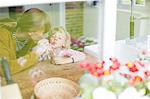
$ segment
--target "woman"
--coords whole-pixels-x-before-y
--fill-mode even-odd
[[[35,45],[38,41],[44,38],[44,33],[47,34],[45,33],[50,33],[51,31],[51,27],[49,18],[47,14],[41,10],[36,8],[32,8],[24,12],[24,14],[20,17],[22,18],[19,18],[17,23],[18,25],[16,32],[17,40],[17,46],[18,50],[17,54],[19,57],[24,55],[30,51],[31,51],[31,50]],[[21,45],[21,41],[24,41],[24,43],[26,39],[27,42],[23,48]]]
[[[37,49],[33,51],[30,50],[35,46],[38,41],[39,40],[43,38],[43,33],[49,32],[51,28],[50,25],[48,15],[42,11],[38,9],[34,8],[32,8],[23,13],[23,15],[18,19],[16,33],[15,32],[12,36],[12,33],[3,27],[0,27],[0,57],[6,57],[8,61],[10,66],[10,70],[12,74],[15,74],[28,68],[32,66],[38,62],[40,57],[44,52],[44,51],[48,49],[47,47],[46,47],[41,50],[42,49]],[[0,67],[0,75],[3,75],[2,70]],[[23,45],[21,41],[25,41]],[[16,54],[16,50],[18,47],[18,51]],[[13,38],[13,35],[17,35],[15,36]],[[19,58],[16,57],[18,56]]]

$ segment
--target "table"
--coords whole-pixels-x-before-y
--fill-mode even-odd
[[[61,65],[56,65],[52,64],[48,61],[43,61],[45,62],[41,62],[32,67],[13,76],[13,79],[18,83],[22,93],[23,97],[23,99],[30,99],[30,98],[33,93],[33,87],[32,83],[31,78],[29,75],[29,71],[34,68],[36,67],[36,68],[40,69],[46,73],[47,74],[41,77],[38,78],[41,80],[52,77],[61,77],[66,78],[70,80],[75,81],[77,84],[78,82],[78,81],[83,74],[84,72],[84,70],[79,67],[81,66],[79,66],[81,62],[67,64]],[[86,60],[91,62],[95,62],[98,60],[94,57],[89,55],[87,55]]]

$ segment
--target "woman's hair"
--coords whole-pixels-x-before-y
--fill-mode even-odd
[[[59,28],[54,28],[52,31],[52,35],[53,35],[58,32],[60,33],[64,33],[66,37],[64,47],[65,48],[69,49],[70,47],[71,41],[70,34],[62,27],[57,27]]]
[[[10,31],[14,31],[16,26],[17,26],[17,22],[13,19],[9,18],[3,18],[1,19],[0,20],[0,27],[8,29]]]
[[[17,20],[17,28],[16,32],[35,32],[40,30],[44,30],[44,33],[51,32],[51,26],[50,22],[49,17],[45,12],[39,9],[35,8],[32,8],[28,10],[23,13]]]

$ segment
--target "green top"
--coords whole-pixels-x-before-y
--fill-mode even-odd
[[[8,61],[10,68],[11,74],[14,74],[22,71],[30,67],[36,63],[38,62],[38,58],[34,52],[27,52],[29,53],[24,56],[22,58],[26,60],[25,64],[23,66],[20,64],[18,62],[16,55],[16,42],[14,38],[13,40],[12,33],[7,30],[3,28],[0,28],[0,57],[5,57],[9,60]],[[27,51],[26,49],[28,48],[24,47],[19,53],[22,53],[23,51],[23,54],[28,53],[25,51]],[[2,71],[2,69],[0,66],[0,75],[4,75]]]
[[[17,43],[17,49],[15,50],[17,50],[16,54],[17,58],[18,58],[25,55],[30,52],[35,45],[36,45],[34,41],[30,38],[31,39],[29,39],[26,41],[20,42],[22,41],[17,40],[16,45]],[[20,48],[19,49],[19,47],[20,47]]]

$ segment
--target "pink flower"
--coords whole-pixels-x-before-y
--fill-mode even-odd
[[[134,72],[138,72],[139,71],[137,67],[134,63],[130,62],[125,65],[128,67],[129,71]]]
[[[145,73],[144,73],[146,77],[150,77],[150,71],[145,71]]]
[[[105,61],[100,61],[102,62],[97,62],[94,66],[98,69],[103,69],[104,67]]]
[[[120,75],[126,78],[130,79],[132,76],[130,74],[126,74],[120,73]]]
[[[91,64],[88,62],[86,61],[80,64],[81,69],[82,68],[86,68],[90,66]]]
[[[145,49],[143,49],[141,53],[143,55],[149,55],[150,53]]]
[[[112,63],[112,65],[110,67],[110,71],[113,71],[119,69],[120,65],[121,65],[119,61],[115,58],[110,58],[110,60]]]
[[[135,61],[135,65],[136,63],[143,67],[145,66],[144,62],[143,62],[139,60]]]
[[[146,55],[146,52],[144,51],[142,51],[142,55]]]

